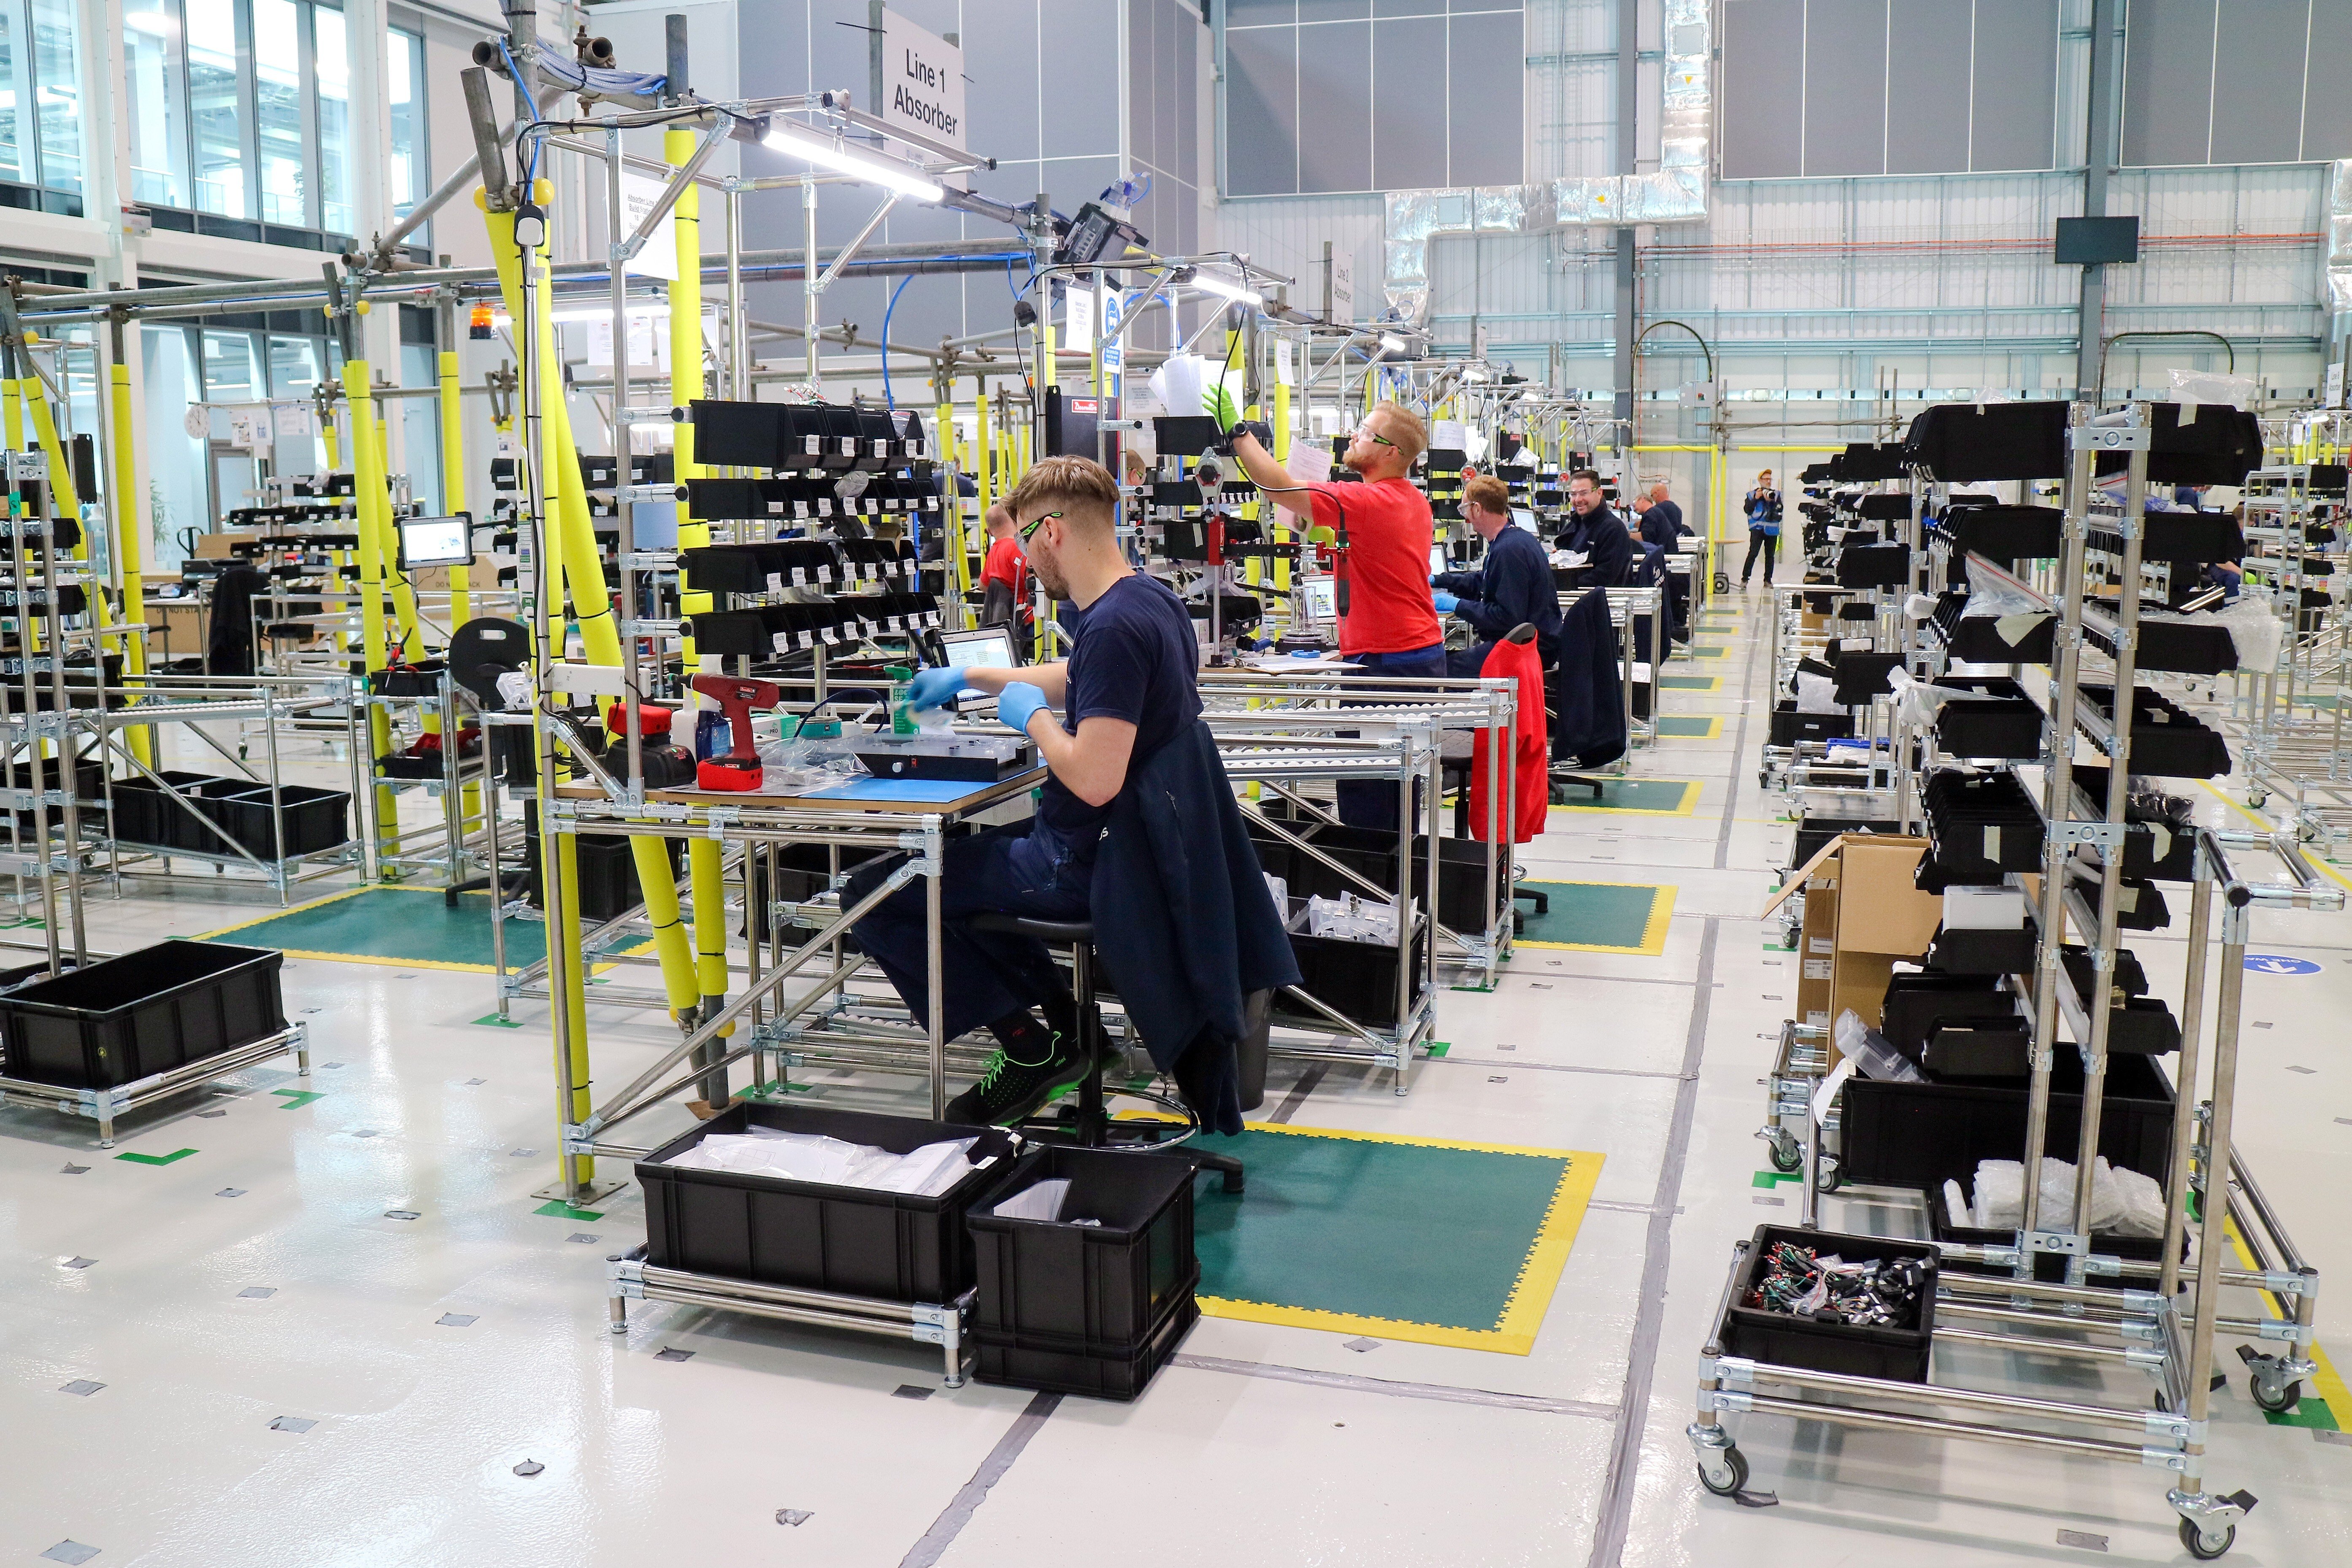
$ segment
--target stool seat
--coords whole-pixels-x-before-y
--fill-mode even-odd
[[[1092,921],[1056,921],[988,910],[968,917],[967,924],[973,930],[1033,937],[1049,942],[1066,944],[1091,944],[1095,929]]]

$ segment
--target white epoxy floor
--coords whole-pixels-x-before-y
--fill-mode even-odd
[[[2158,1472],[1759,1416],[1738,1428],[1768,1508],[1744,1508],[1699,1489],[1686,1439],[1697,1352],[1734,1238],[1795,1213],[1790,1189],[1759,1190],[1760,1079],[1796,974],[1757,916],[1790,832],[1754,780],[1767,698],[1753,609],[1732,624],[1717,693],[1668,693],[1667,711],[1725,716],[1717,740],[1664,742],[1635,771],[1702,784],[1688,816],[1559,814],[1528,855],[1538,878],[1670,883],[1678,890],[1665,951],[1654,958],[1524,949],[1496,992],[1441,996],[1447,1058],[1422,1063],[1404,1099],[1381,1076],[1333,1066],[1293,1110],[1295,1124],[1601,1151],[1608,1161],[1532,1353],[1523,1358],[1205,1318],[1139,1403],[1040,1405],[1017,1389],[941,1389],[928,1349],[658,1304],[639,1306],[625,1338],[606,1332],[604,1258],[644,1240],[643,1204],[632,1186],[584,1220],[536,1214],[552,1170],[553,1095],[544,1013],[520,1005],[525,1029],[491,1029],[487,976],[297,959],[286,965],[288,1008],[312,1028],[317,1100],[289,1106],[290,1058],[124,1123],[118,1151],[98,1151],[89,1122],[0,1108],[0,1558],[180,1568],[688,1563],[848,1565],[1152,1563],[1801,1568],[1890,1561],[1923,1568],[2032,1562],[2185,1563]],[[2324,1277],[2322,1345],[2352,1353],[2352,1238],[2336,1195],[2352,1166],[2352,1069],[2340,1047],[2352,999],[2352,920],[2263,916],[2257,947],[2318,962],[2314,976],[2248,975],[2240,1132],[2257,1173]],[[2352,1562],[2352,1448],[2263,1421],[2236,1375],[2216,1403],[2210,1480],[2262,1497],[2229,1562],[2281,1568]],[[114,951],[249,920],[275,904],[194,882],[90,904],[91,942]],[[2073,1363],[1981,1362],[1970,1373],[2032,1394],[2144,1403],[2144,1378],[2088,1379]],[[592,1007],[599,1079],[625,1082],[674,1036],[665,1020]],[[913,1107],[910,1082],[817,1073],[818,1094],[846,1104]],[[2136,935],[2160,992],[2178,994],[2180,943]],[[1826,1212],[1897,1223],[1906,1216],[1855,1198]],[[1276,1062],[1269,1110],[1299,1081],[1298,1064]],[[1662,1247],[1663,1295],[1644,1296],[1643,1268]],[[2243,815],[2203,791],[2216,821]]]

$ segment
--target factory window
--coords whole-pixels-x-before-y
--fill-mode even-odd
[[[397,27],[387,28],[385,54],[386,90],[390,111],[386,194],[393,219],[404,219],[429,188],[423,35]],[[415,243],[429,245],[430,223],[419,230]]]
[[[132,169],[131,198],[155,210],[159,226],[322,249],[338,248],[329,238],[352,233],[348,47],[341,8],[320,0],[124,0],[126,98]]]
[[[0,0],[0,205],[38,208],[72,216],[81,216],[82,164],[77,37],[73,0]]]

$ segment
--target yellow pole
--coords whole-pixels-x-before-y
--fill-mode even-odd
[[[977,388],[975,437],[973,447],[977,498],[982,516],[994,503],[993,487],[995,471],[994,454],[990,418],[988,388],[984,378],[976,378]]]
[[[129,368],[119,352],[110,370],[115,534],[115,557],[121,574],[125,625],[136,627],[144,625],[142,510],[136,505],[135,483],[136,437]],[[135,634],[122,639],[126,669],[132,678],[145,674],[147,666],[144,634]],[[153,766],[153,730],[139,727],[128,732],[133,755],[148,766]],[[123,328],[115,327],[115,348],[121,349]]]
[[[437,361],[443,475],[443,506],[447,515],[461,514],[467,510],[459,379],[459,357],[453,342],[443,347]],[[448,570],[451,591],[451,629],[471,620],[470,563],[453,565]]]
[[[569,583],[580,619],[588,663],[618,666],[622,651],[605,593],[562,395],[561,368],[552,352],[540,355],[545,494],[564,511],[563,526],[543,527],[541,572],[551,574],[551,583]],[[632,854],[652,924],[667,995],[674,1011],[691,1005],[697,993],[692,954],[677,912],[675,887],[666,849],[653,837],[631,837]],[[522,321],[521,272],[511,213],[488,211],[486,199],[478,190],[475,199],[484,211],[503,297],[511,318]],[[584,1010],[572,1035],[579,1055],[575,1082],[587,1083]],[[544,657],[552,660],[563,658],[561,613],[548,633]],[[552,342],[546,287],[538,288],[541,342]],[[546,264],[543,245],[533,262],[544,279]],[[551,604],[560,604],[561,593],[551,593]]]
[[[341,471],[342,462],[338,429],[331,414],[322,420],[320,432],[325,453],[327,468],[331,473]]]
[[[4,425],[6,446],[9,450],[21,451],[25,450],[20,384],[16,379],[9,378],[0,381],[0,425]]]
[[[388,512],[388,492],[380,453],[365,434],[373,425],[368,364],[362,357],[346,359],[341,372],[352,431],[352,443],[355,493],[354,520],[359,541],[360,587],[364,667],[371,676],[388,665],[387,637],[383,614],[382,557],[376,544],[384,525],[379,511]],[[388,784],[378,783],[375,795],[379,838],[398,841],[396,796]],[[370,707],[370,773],[374,773],[376,761],[389,753],[391,740],[389,716],[382,708]]]
[[[1277,378],[1274,390],[1274,417],[1272,426],[1275,443],[1273,455],[1277,462],[1286,464],[1293,442],[1290,384]],[[1287,590],[1291,582],[1290,563],[1286,560],[1277,560],[1274,564],[1274,580],[1276,586]],[[1276,509],[1268,506],[1263,513],[1269,543],[1275,542],[1281,514]]]

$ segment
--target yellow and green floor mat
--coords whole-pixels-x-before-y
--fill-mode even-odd
[[[461,894],[457,908],[447,907],[441,889],[371,887],[352,889],[309,904],[206,933],[205,938],[278,950],[296,957],[413,968],[433,968],[484,973],[494,972],[488,894]],[[508,967],[526,967],[545,958],[544,925],[535,921],[509,920],[503,923]]]
[[[1206,1183],[1196,1200],[1195,1234],[1201,1266],[1200,1307],[1211,1316],[1520,1355],[1529,1353],[1601,1168],[1602,1154],[1255,1123],[1237,1138],[1204,1140],[1204,1146],[1240,1156],[1249,1172],[1246,1195],[1230,1195]]]
[[[1656,734],[1662,739],[1712,740],[1720,737],[1723,721],[1722,716],[1662,715],[1656,721]]]
[[[1679,690],[1712,693],[1720,691],[1723,677],[1708,675],[1664,674],[1659,677],[1659,686],[1665,690]]]
[[[1598,798],[1582,786],[1568,786],[1568,802],[1552,805],[1554,811],[1595,812],[1663,816],[1690,816],[1701,793],[1698,782],[1649,779],[1614,778],[1604,780]]]
[[[1545,894],[1545,911],[1536,913],[1529,900],[1517,900],[1524,921],[1517,942],[1519,946],[1650,956],[1663,952],[1677,888],[1668,885],[1540,881],[1529,879],[1517,883],[1517,889]]]

